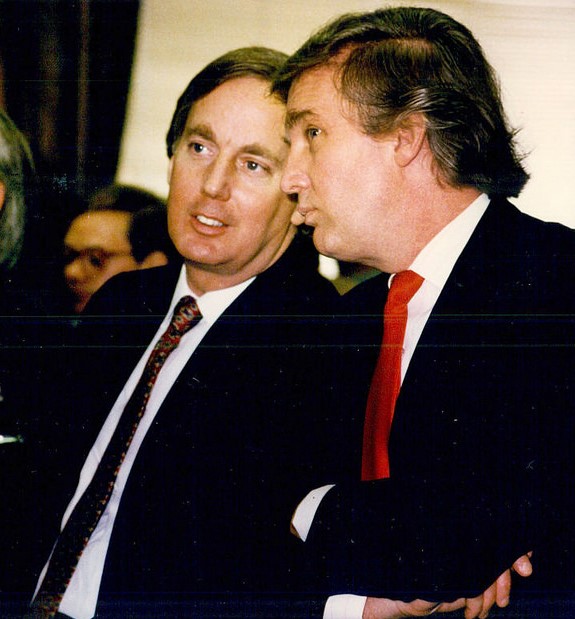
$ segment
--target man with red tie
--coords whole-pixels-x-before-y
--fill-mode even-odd
[[[444,14],[431,9],[395,8],[341,16],[312,36],[285,64],[273,87],[287,102],[286,126],[290,152],[281,184],[285,192],[299,196],[293,222],[314,227],[313,242],[321,253],[381,270],[384,274],[350,293],[351,313],[361,317],[356,344],[383,343],[368,399],[364,431],[362,467],[364,483],[323,488],[312,493],[296,513],[294,528],[343,593],[361,590],[367,596],[388,591],[390,598],[431,600],[390,607],[370,598],[349,599],[350,614],[333,617],[392,617],[450,609],[443,602],[487,592],[469,603],[465,617],[485,617],[495,601],[504,606],[509,601],[498,593],[498,576],[519,557],[533,551],[534,575],[525,582],[539,591],[572,591],[575,582],[572,478],[575,464],[574,397],[575,233],[560,225],[540,222],[519,212],[506,198],[518,195],[528,179],[503,112],[497,79],[469,29]],[[363,339],[362,325],[377,317]],[[351,577],[342,566],[355,565]]]

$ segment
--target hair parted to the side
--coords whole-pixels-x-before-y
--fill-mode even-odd
[[[332,62],[336,68],[336,86],[357,115],[361,127],[369,135],[383,134],[400,125],[412,114],[421,113],[426,120],[427,137],[441,178],[452,186],[472,186],[492,196],[518,196],[528,179],[515,143],[515,132],[509,127],[503,108],[497,79],[478,42],[467,28],[444,13],[432,9],[405,7],[342,15],[322,28],[288,59],[276,77],[272,90],[286,101],[291,85],[305,72]]]
[[[166,139],[168,156],[172,157],[176,145],[184,130],[190,110],[195,102],[209,94],[220,85],[232,79],[243,77],[257,77],[271,84],[276,74],[287,58],[287,54],[265,47],[254,46],[236,49],[225,54],[210,63],[192,79],[178,100]]]
[[[11,270],[16,264],[21,254],[24,242],[27,216],[27,204],[34,198],[36,191],[36,178],[33,160],[30,148],[26,139],[6,113],[0,110],[0,181],[5,187],[5,200],[0,212],[0,270]]]

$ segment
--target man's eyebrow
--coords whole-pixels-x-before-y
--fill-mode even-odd
[[[264,158],[272,162],[277,165],[283,165],[283,159],[279,157],[275,154],[269,149],[262,145],[258,143],[254,143],[246,145],[242,148],[242,152],[246,154]]]
[[[283,165],[283,158],[274,153],[271,149],[267,148],[258,142],[244,145],[241,149],[241,152],[247,155],[251,155],[264,158],[277,165]],[[212,142],[216,142],[215,134],[210,126],[203,124],[191,125],[185,128],[185,137],[188,138],[193,135],[201,137]]]
[[[315,115],[312,111],[308,109],[302,110],[289,110],[286,112],[285,125],[286,130],[292,129],[296,125],[301,122],[304,118]]]
[[[192,135],[196,135],[206,139],[210,141],[214,141],[214,134],[211,128],[207,125],[203,124],[193,125],[186,126],[184,133],[186,138]]]

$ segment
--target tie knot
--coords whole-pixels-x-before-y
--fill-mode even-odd
[[[192,296],[188,295],[181,298],[176,305],[173,314],[170,327],[182,336],[185,333],[197,322],[203,317],[195,300]]]
[[[398,273],[393,277],[388,297],[388,304],[393,304],[394,306],[407,305],[411,299],[420,288],[424,280],[420,275],[412,271],[403,271]]]

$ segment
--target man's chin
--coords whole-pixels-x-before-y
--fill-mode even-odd
[[[73,307],[75,313],[82,313],[88,303],[90,299],[90,297],[84,297],[79,299],[77,298],[74,303]]]
[[[340,261],[349,262],[353,261],[353,258],[349,256],[348,248],[343,245],[338,239],[333,236],[323,234],[321,228],[315,227],[316,228],[311,228],[313,236],[313,241],[316,248],[319,253],[327,257]]]
[[[333,253],[333,247],[330,247],[330,244],[326,242],[326,239],[321,230],[316,227],[308,226],[306,223],[306,225],[311,232],[314,244],[319,253],[326,256],[331,258],[335,258],[335,255]]]

